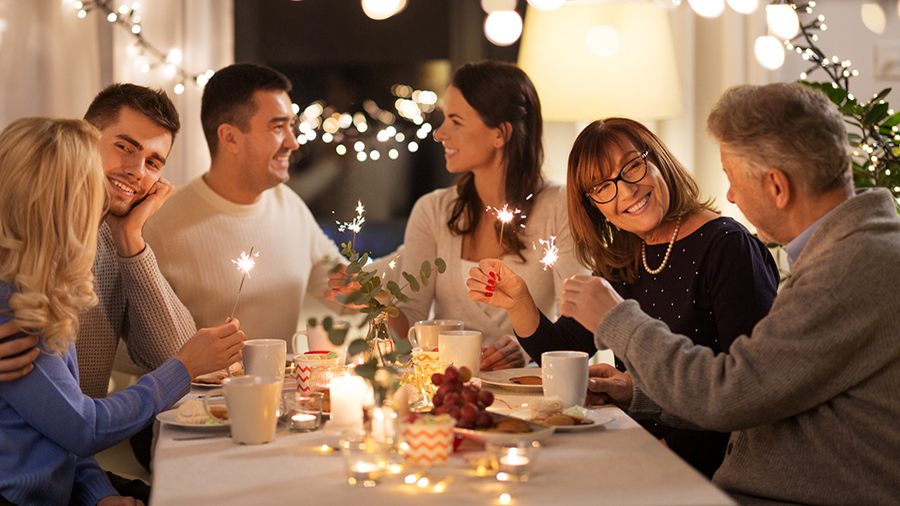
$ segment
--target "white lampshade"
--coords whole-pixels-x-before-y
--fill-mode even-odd
[[[624,116],[636,119],[664,119],[680,115],[682,108],[679,81],[668,14],[663,8],[650,2],[611,4],[567,4],[556,10],[545,13],[528,7],[520,48],[518,64],[530,76],[540,96],[544,120],[549,121],[586,121],[612,116]],[[620,46],[613,51],[616,40]]]

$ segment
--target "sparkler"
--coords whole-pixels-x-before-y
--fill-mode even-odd
[[[239,258],[231,261],[236,264],[238,270],[243,273],[236,299],[234,304],[231,316],[233,318],[239,298],[241,293],[245,278],[248,277],[250,272],[255,265],[254,257],[258,257],[259,253],[253,254],[253,247],[251,247],[249,254],[242,252]]]
[[[558,260],[559,249],[554,245],[555,236],[550,236],[550,240],[539,239],[540,244],[544,245],[544,256],[540,261],[544,266],[543,270],[547,270],[548,267],[552,268],[554,263]],[[561,276],[557,270],[553,268],[553,270],[561,280]]]
[[[522,212],[518,209],[510,210],[508,204],[504,204],[503,208],[499,209],[494,207],[488,206],[486,210],[489,211],[493,211],[497,219],[501,222],[500,239],[500,244],[497,259],[501,257],[503,248],[502,241],[504,229],[505,225],[512,222],[515,215]]]
[[[364,213],[364,207],[359,200],[356,208],[357,214],[356,218],[349,222],[344,222],[336,221],[339,231],[343,232],[349,229],[353,232],[353,240],[351,244],[351,248],[355,249],[355,244],[356,234],[360,232],[362,224],[365,222]]]

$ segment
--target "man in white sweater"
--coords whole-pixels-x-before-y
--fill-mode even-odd
[[[145,236],[155,251],[162,271],[183,303],[189,308],[198,325],[205,326],[221,322],[232,313],[243,275],[231,261],[252,249],[256,265],[245,280],[234,314],[239,319],[248,338],[276,338],[289,340],[298,328],[301,305],[306,292],[321,297],[328,288],[328,272],[341,258],[338,248],[322,231],[304,202],[286,184],[291,153],[299,147],[292,128],[295,118],[288,93],[292,85],[284,75],[270,68],[249,64],[235,64],[217,71],[205,86],[201,106],[201,120],[212,160],[209,171],[179,188],[145,228]]]

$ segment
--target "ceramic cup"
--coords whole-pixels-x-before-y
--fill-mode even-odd
[[[409,329],[408,338],[414,348],[434,349],[439,347],[439,334],[444,331],[459,330],[464,330],[464,323],[460,320],[425,320],[421,321],[417,321],[414,326]]]
[[[445,367],[452,364],[458,367],[464,366],[469,368],[474,376],[479,376],[482,350],[482,333],[474,330],[456,330],[454,331],[442,331],[439,335],[439,348],[441,364]]]
[[[228,417],[231,427],[232,440],[236,443],[245,444],[260,444],[274,441],[278,418],[278,410],[281,403],[282,377],[243,376],[225,379],[222,387],[208,391],[203,401],[205,410],[210,417],[222,421],[209,412],[209,399],[216,395],[223,395],[226,402]]]
[[[285,369],[286,359],[286,341],[279,339],[253,339],[245,341],[245,346],[242,351],[243,357],[244,370],[246,375],[255,376],[274,376],[283,378]]]
[[[339,353],[341,357],[340,364],[345,364],[347,357],[347,350],[350,340],[350,335],[345,336],[345,342],[341,345],[334,345],[330,340],[326,331],[320,324],[295,333],[292,339],[293,354],[298,355],[308,351],[334,351]],[[342,330],[349,330],[350,324],[346,321],[337,321],[333,323],[333,327]],[[304,338],[306,342],[305,350],[303,344]]]
[[[328,352],[319,352],[314,351],[294,356],[294,366],[293,373],[298,385],[297,390],[303,393],[308,393],[314,390],[310,384],[310,380],[312,371],[319,367],[326,366],[339,365],[340,360],[340,356],[328,357],[332,355],[336,353]]]
[[[543,391],[545,396],[559,396],[562,400],[565,409],[575,405],[583,405],[586,397],[588,382],[588,354],[580,351],[552,351],[541,354]]]

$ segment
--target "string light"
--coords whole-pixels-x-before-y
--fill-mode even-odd
[[[121,27],[134,37],[134,45],[139,48],[141,57],[138,69],[143,73],[149,73],[154,67],[165,66],[166,72],[170,78],[177,78],[178,82],[173,87],[173,91],[177,94],[182,94],[185,90],[184,82],[192,82],[200,87],[204,86],[213,73],[211,69],[205,72],[196,74],[190,74],[181,66],[182,54],[179,49],[174,49],[166,53],[160,50],[146,40],[141,23],[141,18],[137,13],[141,6],[139,2],[134,2],[130,5],[124,4],[114,9],[112,0],[92,0],[88,1],[76,1],[73,5],[77,12],[77,17],[84,20],[89,12],[95,11],[105,16],[108,21]],[[152,58],[152,62],[147,60],[148,57]]]

